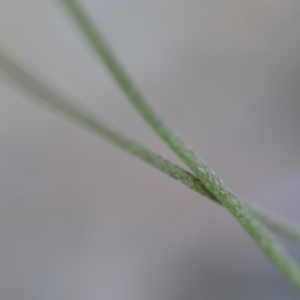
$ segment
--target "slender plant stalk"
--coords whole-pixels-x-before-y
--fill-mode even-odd
[[[180,182],[195,191],[219,204],[221,204],[210,191],[208,191],[199,179],[191,173],[174,164],[166,159],[151,151],[129,138],[124,136],[97,119],[96,119],[82,109],[77,107],[68,100],[58,94],[26,71],[21,68],[9,59],[4,54],[0,52],[0,69],[17,83],[24,87],[34,95],[36,95],[41,103],[49,106],[78,124],[110,142],[116,146],[124,150],[130,154],[139,158],[150,165]],[[271,230],[275,233],[277,233],[290,240],[300,244],[300,228],[281,220],[273,215],[258,208],[252,207],[248,205],[255,215],[259,219]]]
[[[275,233],[275,232],[280,235],[298,244],[300,244],[300,227],[295,226],[280,216],[271,213],[267,213],[262,209],[254,205],[255,206],[251,206],[251,208],[255,215],[264,225]]]
[[[83,127],[93,132],[99,136],[107,140],[116,146],[135,156],[139,157],[140,159],[166,174],[179,181],[193,190],[217,202],[218,202],[215,198],[203,185],[200,180],[189,172],[185,170],[147,149],[141,145],[126,137],[97,119],[93,117],[82,109],[77,107],[68,100],[61,96],[28,72],[15,63],[0,51],[0,69],[16,83],[25,88],[34,95],[37,96],[36,100],[43,104],[44,104],[62,114]],[[300,230],[299,232],[299,239],[300,237]]]
[[[146,101],[116,59],[100,34],[95,28],[82,8],[76,0],[62,0],[68,9],[74,19],[97,54],[104,63],[119,86],[137,111],[152,128],[156,133],[192,171],[201,181],[206,188],[210,191],[223,206],[226,207],[237,220],[252,237],[265,253],[298,290],[300,293],[300,271],[296,264],[285,251],[268,233],[260,222],[255,217],[249,208],[240,201],[202,160],[185,144],[181,138],[172,131]]]

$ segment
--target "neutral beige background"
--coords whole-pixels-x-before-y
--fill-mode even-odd
[[[93,299],[126,300],[170,299],[174,300],[213,299],[297,299],[297,295],[246,234],[226,211],[142,163],[30,101],[30,96],[15,88],[1,74],[0,89],[0,298],[12,300],[54,299],[61,300]],[[83,3],[122,61],[154,106],[175,129],[242,199],[274,210],[296,220],[300,218],[300,107],[299,92],[300,68],[299,1],[264,0],[256,1],[154,0],[150,1],[124,0],[90,0]],[[75,28],[58,1],[34,0],[1,0],[0,5],[0,47],[39,76],[110,123],[173,160],[177,160],[135,113]],[[299,258],[299,248],[287,244],[292,253]]]

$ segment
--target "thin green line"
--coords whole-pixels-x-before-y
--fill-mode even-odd
[[[92,117],[81,108],[77,107],[68,100],[62,97],[56,92],[45,85],[40,81],[11,61],[7,56],[0,52],[0,69],[17,83],[24,87],[33,94],[37,96],[40,103],[45,104],[67,117],[71,120],[95,133],[97,135],[107,140],[116,146],[137,157],[152,166],[180,182],[193,190],[219,204],[221,203],[205,188],[200,180],[192,174],[155,153],[147,149],[143,146],[119,133],[102,122]],[[249,206],[255,215],[271,230],[290,240],[300,244],[300,228],[296,226],[283,221],[271,214],[257,208]]]
[[[239,200],[201,159],[197,157],[193,151],[184,143],[182,139],[171,130],[154,111],[146,101],[113,55],[111,51],[99,33],[94,27],[86,14],[76,0],[62,0],[88,40],[98,55],[104,63],[130,102],[144,119],[153,129],[192,171],[200,179],[203,184],[219,201],[222,205],[228,209],[272,261],[293,284],[300,292],[300,271],[296,264],[279,244],[275,242],[262,225],[255,217],[248,207],[242,204]]]
[[[285,220],[280,216],[278,216],[274,214],[265,212],[264,210],[259,208],[256,206],[249,206],[252,210],[255,215],[266,227],[289,240],[295,242],[295,243],[300,244],[300,227],[298,226],[292,225],[289,221]]]

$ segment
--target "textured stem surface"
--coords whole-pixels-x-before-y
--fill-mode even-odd
[[[191,189],[219,204],[221,204],[210,191],[208,191],[202,183],[196,176],[146,148],[108,126],[104,123],[93,117],[82,109],[77,107],[68,100],[62,97],[56,92],[49,88],[27,72],[22,69],[10,60],[4,55],[0,53],[0,68],[3,71],[18,83],[27,88],[32,93],[37,96],[40,102],[56,109],[57,112],[61,113],[78,124],[99,136],[107,140],[116,146],[135,156],[169,176],[177,180]],[[300,244],[300,228],[285,221],[271,213],[266,212],[256,207],[249,206],[255,215],[272,231],[290,240]]]
[[[112,75],[131,103],[143,118],[174,152],[193,172],[201,181],[206,188],[210,191],[223,206],[227,208],[273,262],[294,285],[300,292],[300,271],[296,264],[285,251],[269,234],[247,206],[243,204],[239,200],[201,159],[184,143],[182,139],[171,130],[162,120],[145,100],[140,93],[112,53],[99,33],[95,28],[85,13],[76,0],[62,0],[75,20],[83,32],[87,39]]]

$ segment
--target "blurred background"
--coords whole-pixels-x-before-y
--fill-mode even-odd
[[[298,299],[298,295],[228,212],[159,172],[31,101],[31,96],[16,88],[1,73],[0,86],[0,298],[7,300],[61,300],[98,299],[153,300],[235,299],[254,300]],[[81,0],[89,14],[104,34],[117,55],[149,100],[171,125],[219,175],[241,199],[270,209],[296,221],[300,219],[300,99],[300,34],[300,1],[264,0],[195,0],[153,0],[149,1],[127,0]],[[1,0],[0,5],[0,47],[45,81],[111,124],[127,133],[150,148],[179,163],[177,159],[136,114],[76,28],[58,0]],[[300,248],[285,242],[291,254],[300,259]]]

